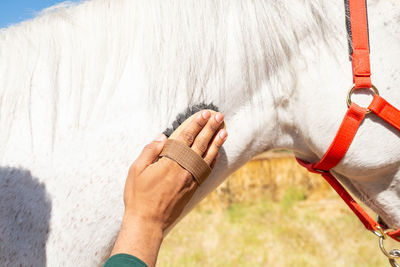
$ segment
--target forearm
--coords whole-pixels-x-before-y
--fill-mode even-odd
[[[123,219],[122,226],[111,254],[111,256],[116,254],[123,253],[133,255],[145,262],[150,267],[155,266],[159,249],[163,238],[163,235],[161,226],[149,222],[128,214],[125,214]]]

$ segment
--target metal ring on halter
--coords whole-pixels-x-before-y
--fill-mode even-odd
[[[353,93],[355,89],[355,85],[353,85],[349,90],[347,94],[347,105],[349,108],[352,103],[351,96]],[[379,95],[379,92],[377,88],[373,85],[371,85],[371,88],[367,88],[365,89],[369,89],[373,91],[373,93]],[[371,113],[371,110],[367,109],[366,115],[367,114]]]

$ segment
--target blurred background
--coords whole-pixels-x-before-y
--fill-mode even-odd
[[[296,162],[293,155],[286,151],[275,151],[259,155],[232,175],[190,213],[170,232],[162,246],[157,266],[320,266],[390,266],[387,260],[380,251],[377,237],[365,229],[358,219],[321,176],[309,173]]]

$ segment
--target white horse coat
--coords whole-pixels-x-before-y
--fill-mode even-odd
[[[229,138],[224,147],[224,154],[214,172],[198,191],[186,209],[185,214],[229,175],[256,154],[274,148],[292,149],[302,159],[315,162],[322,157],[331,142],[346,111],[345,97],[352,80],[344,22],[344,7],[342,2],[317,0],[294,1],[168,0],[94,0],[75,5],[62,5],[46,11],[37,18],[0,31],[0,263],[5,266],[99,266],[107,257],[120,225],[123,210],[122,193],[128,168],[146,142],[170,126],[178,114],[197,104],[214,104],[225,114]],[[371,114],[362,124],[346,156],[334,170],[342,182],[393,227],[400,227],[400,135],[379,118]],[[400,105],[400,3],[395,0],[369,2],[369,15],[373,82],[380,90],[382,96],[396,106]],[[369,96],[359,95],[353,98],[357,103],[369,103]]]

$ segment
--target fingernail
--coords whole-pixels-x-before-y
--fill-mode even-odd
[[[221,113],[217,113],[215,116],[215,118],[218,123],[222,122],[224,117]]]
[[[226,139],[227,135],[227,132],[225,130],[221,130],[221,133],[220,131],[219,135],[222,140]]]
[[[209,111],[203,111],[202,114],[203,119],[207,120],[208,119],[210,118],[211,114]]]
[[[161,134],[157,135],[157,136],[154,140],[154,141],[159,142],[161,142],[165,140],[166,138],[167,137],[163,134]]]

